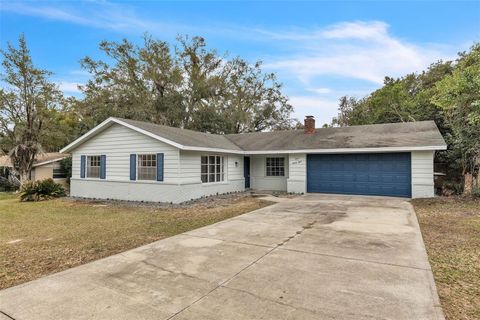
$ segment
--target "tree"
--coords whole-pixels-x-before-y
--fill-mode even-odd
[[[53,111],[57,109],[61,96],[55,84],[47,81],[51,73],[45,70],[39,69],[34,66],[24,36],[19,36],[18,49],[9,44],[6,51],[0,51],[3,56],[2,66],[4,70],[1,77],[6,86],[0,90],[0,147],[4,152],[9,154],[14,168],[20,175],[21,184],[29,179],[30,172],[36,156],[42,149],[41,143],[42,135],[45,131],[45,125]]]
[[[446,165],[447,178],[456,182],[467,181],[467,190],[471,188],[469,181],[475,181],[472,177],[478,176],[480,153],[480,44],[475,44],[468,53],[461,53],[456,62],[446,61],[440,61],[431,65],[428,69],[419,74],[410,74],[397,79],[385,77],[384,86],[361,99],[343,97],[340,101],[338,117],[333,120],[332,124],[338,126],[411,121],[434,120],[448,145],[448,150],[436,152],[436,162]]]
[[[152,39],[146,35],[142,46],[137,46],[126,40],[119,43],[113,42],[101,42],[100,48],[112,62],[96,61],[88,57],[81,61],[82,67],[92,74],[92,78],[82,89],[86,98],[81,103],[80,111],[88,127],[92,127],[110,116],[122,117],[213,133],[231,133],[291,128],[292,122],[290,116],[293,110],[286,97],[281,92],[281,87],[274,74],[265,74],[261,69],[261,63],[250,64],[241,58],[227,59],[226,54],[220,55],[214,50],[208,49],[205,40],[200,37],[178,37],[173,51],[167,42]]]
[[[451,138],[449,136],[451,152],[460,156],[455,160],[459,163],[463,176],[464,174],[465,190],[470,191],[476,179],[471,179],[478,174],[480,163],[480,44],[476,44],[469,53],[461,53],[456,65],[452,73],[446,76],[440,81],[436,83],[436,93],[432,99],[433,103],[440,107],[444,112],[446,121],[451,129]]]
[[[341,127],[346,126],[353,125],[355,119],[359,117],[359,115],[354,115],[355,111],[359,110],[357,100],[353,97],[342,96],[339,101],[339,111],[338,116],[333,118],[332,123],[333,126],[339,126]]]

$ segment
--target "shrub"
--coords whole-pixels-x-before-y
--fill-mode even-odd
[[[444,183],[443,188],[443,194],[446,195],[461,195],[463,192],[463,188],[464,186],[462,182],[448,181]]]
[[[67,179],[67,184],[70,184],[70,180],[72,175],[72,157],[68,157],[63,159],[60,161],[60,166],[63,172],[65,172]]]
[[[472,188],[472,196],[476,198],[480,198],[480,186],[476,186]]]
[[[38,201],[61,197],[66,195],[65,190],[62,185],[54,182],[52,178],[39,181],[30,181],[25,183],[22,187],[20,193],[20,201]]]

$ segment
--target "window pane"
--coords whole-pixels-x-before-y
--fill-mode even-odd
[[[285,176],[285,171],[284,158],[280,157],[272,158],[274,157],[268,157],[270,158],[266,158],[266,175],[269,176]]]
[[[138,180],[156,180],[156,154],[145,154],[143,155],[138,155],[138,159],[137,163],[138,165],[137,172]]]
[[[201,156],[201,179],[202,183],[207,183],[223,181],[224,177],[224,157],[215,155],[211,155],[209,156]]]
[[[88,156],[87,159],[87,177],[90,178],[99,178],[100,176],[100,156]]]

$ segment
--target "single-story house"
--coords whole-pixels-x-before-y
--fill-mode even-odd
[[[56,182],[65,185],[67,180],[67,173],[63,169],[60,163],[60,161],[70,156],[70,155],[64,153],[54,152],[49,153],[44,153],[38,154],[33,165],[30,175],[30,179],[35,181],[44,179],[51,178]],[[0,156],[0,167],[13,168],[9,156]]]
[[[220,135],[199,132],[138,121],[116,118],[109,118],[61,150],[72,154],[71,195],[79,197],[179,203],[200,197],[231,192],[243,191],[247,189],[277,191],[293,193],[327,193],[394,196],[414,198],[434,196],[433,160],[435,150],[446,150],[446,144],[433,121],[427,121],[315,129],[315,118],[307,116],[303,130],[278,131]]]

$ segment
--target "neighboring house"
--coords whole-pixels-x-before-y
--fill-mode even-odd
[[[72,153],[71,195],[90,198],[169,202],[178,203],[205,196],[251,189],[300,193],[310,192],[396,196],[417,198],[434,196],[433,167],[434,151],[446,149],[446,144],[433,121],[315,129],[315,120],[311,117],[306,117],[304,130],[299,130],[221,135],[204,133],[143,122],[116,118],[108,119],[60,151]]]
[[[55,182],[60,183],[65,185],[67,180],[67,173],[61,168],[60,161],[68,157],[68,154],[60,153],[42,153],[37,156],[34,163],[30,176],[30,180],[41,180],[49,178],[52,178]],[[0,159],[0,167],[12,168],[12,165],[9,156],[2,156]]]

